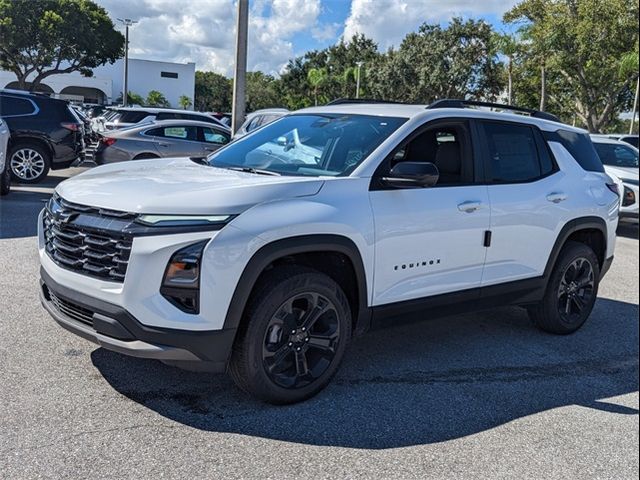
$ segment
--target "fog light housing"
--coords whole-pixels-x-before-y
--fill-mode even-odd
[[[165,270],[160,292],[167,300],[179,309],[186,313],[195,314],[199,314],[199,304],[201,261],[203,249],[209,240],[203,240],[183,248],[174,253],[170,259]]]

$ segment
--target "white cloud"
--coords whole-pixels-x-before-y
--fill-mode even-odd
[[[182,62],[195,62],[198,70],[211,70],[228,75],[232,73],[235,43],[236,3],[229,0],[190,0],[181,2],[173,0],[99,0],[113,18],[131,18],[139,21],[130,30],[130,54],[134,57]],[[320,13],[320,0],[257,0],[250,3],[248,63],[249,70],[260,70],[270,73],[278,73],[290,58],[295,55],[291,38],[299,32],[311,31],[316,24]]]
[[[345,22],[344,37],[347,41],[359,32],[376,41],[383,50],[393,45],[397,46],[407,33],[414,31],[424,22],[440,22],[456,16],[478,16],[484,14],[492,14],[501,15],[515,4],[518,0],[352,0],[350,15]]]

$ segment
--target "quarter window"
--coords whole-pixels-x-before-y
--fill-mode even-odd
[[[481,122],[487,144],[491,171],[491,179],[497,183],[515,183],[531,181],[539,178],[553,171],[553,163],[545,147],[542,153],[545,162],[541,162],[534,129],[528,126],[502,123],[498,122]]]
[[[0,115],[7,117],[34,114],[35,109],[31,101],[24,99],[8,96],[2,96],[0,99]]]

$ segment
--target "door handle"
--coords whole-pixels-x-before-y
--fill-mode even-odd
[[[458,205],[458,209],[462,212],[471,213],[481,209],[482,205],[482,203],[477,201],[468,201],[462,203]]]
[[[566,200],[568,196],[564,193],[560,192],[553,192],[555,193],[551,193],[546,197],[549,202],[556,203],[556,204]]]
[[[165,143],[158,143],[158,146],[163,147],[169,147],[169,144]]]

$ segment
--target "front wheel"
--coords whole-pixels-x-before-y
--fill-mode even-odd
[[[549,280],[546,293],[541,303],[528,308],[529,314],[536,325],[541,329],[548,332],[558,334],[569,334],[574,332],[582,326],[590,315],[595,303],[599,286],[600,270],[598,259],[592,249],[587,245],[576,242],[568,242],[563,248]]]
[[[348,301],[340,286],[329,277],[312,269],[300,267],[277,268],[265,276],[252,296],[235,344],[229,370],[234,381],[243,390],[264,401],[275,404],[288,404],[302,401],[316,394],[326,386],[337,371],[351,337],[351,314]]]

